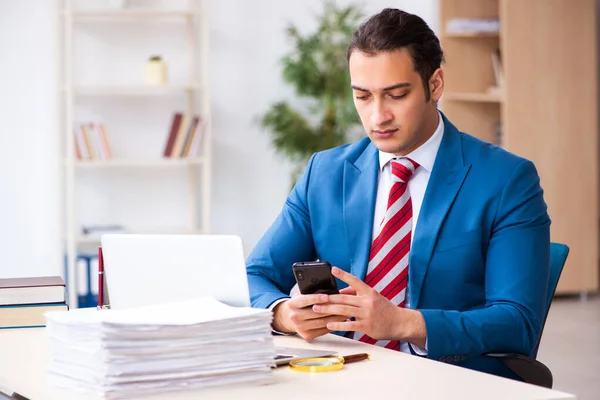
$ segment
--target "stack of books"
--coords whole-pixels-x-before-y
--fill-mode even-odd
[[[49,373],[51,385],[61,388],[101,396],[106,399],[123,398],[133,395],[143,397],[158,393],[240,383],[263,384],[273,382],[272,373],[276,352],[271,333],[272,314],[268,310],[245,307],[230,307],[209,296],[188,301],[127,309],[78,309],[63,313],[47,312],[47,329],[52,355]]]
[[[46,322],[44,314],[49,311],[64,311],[68,309],[66,302],[65,288],[65,284],[62,278],[57,276],[52,276],[48,277],[40,277],[22,278],[0,279],[0,329],[12,328],[41,327],[45,326]]]

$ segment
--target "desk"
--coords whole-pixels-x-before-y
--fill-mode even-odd
[[[572,395],[522,383],[369,345],[332,335],[327,335],[309,343],[297,337],[278,337],[274,340],[278,346],[331,349],[342,355],[363,352],[371,353],[371,359],[347,365],[340,371],[313,374],[293,371],[286,367],[278,368],[274,373],[275,383],[263,386],[242,385],[211,388],[199,391],[173,393],[161,396],[154,396],[150,399],[170,399],[177,400],[205,398],[210,399],[296,399],[331,398],[358,399],[445,399],[479,400],[530,399],[542,400],[577,399]],[[50,353],[45,333],[43,329],[18,329],[0,330],[0,385],[33,399],[54,400],[87,399],[91,397],[75,393],[69,393],[49,387],[46,381],[45,372],[50,359]]]

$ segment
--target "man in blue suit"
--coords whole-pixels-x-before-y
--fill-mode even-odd
[[[361,25],[354,35],[347,54],[355,104],[368,136],[357,142],[315,154],[289,196],[277,220],[264,235],[246,261],[253,307],[271,308],[274,313],[273,329],[282,333],[296,333],[307,340],[332,332],[370,343],[503,376],[513,377],[501,363],[483,355],[489,352],[512,352],[532,356],[541,331],[549,271],[550,222],[536,170],[531,162],[459,131],[436,107],[444,89],[443,56],[438,39],[421,18],[399,10],[385,9]],[[288,295],[295,283],[291,267],[294,262],[318,259],[334,264],[333,273],[344,288],[339,295]]]

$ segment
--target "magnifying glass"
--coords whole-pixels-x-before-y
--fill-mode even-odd
[[[308,358],[291,361],[289,365],[292,370],[302,372],[327,372],[341,370],[344,364],[355,362],[367,359],[369,359],[369,354],[365,353],[360,353],[352,355],[336,357]]]

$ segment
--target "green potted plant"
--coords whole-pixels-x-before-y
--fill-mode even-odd
[[[289,158],[295,165],[292,178],[294,182],[305,167],[310,156],[315,152],[334,147],[348,142],[354,129],[361,123],[353,104],[346,58],[346,51],[352,35],[364,15],[356,6],[338,7],[331,1],[325,1],[322,15],[317,16],[318,26],[314,33],[302,36],[295,26],[291,25],[286,29],[286,34],[293,44],[293,50],[282,58],[284,80],[292,85],[301,100],[302,110],[296,109],[286,101],[276,102],[261,118],[261,125],[272,135],[272,142],[277,152]]]

